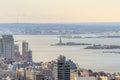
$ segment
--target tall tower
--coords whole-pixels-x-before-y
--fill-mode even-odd
[[[53,76],[54,80],[70,80],[70,67],[66,60],[66,57],[61,55],[60,55],[57,60],[55,64],[54,65],[53,72]]]
[[[27,61],[28,62],[32,62],[32,52],[33,51],[29,50],[29,46],[28,42],[24,41],[22,43],[22,52],[23,60]]]
[[[14,51],[15,61],[19,61],[18,62],[22,60],[22,56],[20,55],[19,46],[20,45],[15,44],[14,47]]]
[[[22,51],[23,59],[26,60],[27,58],[27,54],[29,50],[28,49],[28,42],[24,41],[22,43]]]
[[[5,58],[8,59],[14,59],[14,39],[12,35],[2,35],[2,40],[0,42],[2,42],[2,45],[1,46],[3,50],[3,54],[0,56]]]
[[[0,36],[0,56],[1,58],[4,53],[3,50],[3,40],[1,34]]]
[[[30,50],[29,49],[28,54],[27,62],[32,62],[32,51]]]
[[[59,44],[62,44],[62,39],[60,35],[59,40]]]

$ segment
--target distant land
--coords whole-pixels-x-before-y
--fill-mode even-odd
[[[64,34],[75,34],[90,33],[100,33],[108,31],[113,31],[117,32],[120,31],[120,22],[110,22],[112,23],[108,22],[109,23],[105,22],[107,23],[100,22],[102,23],[0,23],[0,34],[6,34],[21,35],[29,34],[30,35],[57,35],[61,33]]]

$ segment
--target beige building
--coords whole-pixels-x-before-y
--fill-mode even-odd
[[[115,80],[120,80],[120,76],[115,76]]]
[[[108,80],[108,77],[106,76],[100,76],[98,77],[102,80]]]
[[[28,71],[25,70],[25,72],[23,68],[19,68],[21,69],[17,70],[17,73],[20,79],[23,79],[25,76],[27,80],[49,80],[40,72]]]
[[[76,77],[78,77],[78,72],[72,71],[70,73],[70,80],[75,80]]]

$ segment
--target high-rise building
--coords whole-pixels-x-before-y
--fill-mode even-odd
[[[28,42],[24,41],[22,43],[22,52],[23,54],[27,52],[28,52],[29,48],[28,50]]]
[[[23,60],[27,60],[27,54],[29,50],[28,49],[28,42],[24,41],[22,43],[22,52]]]
[[[66,57],[61,55],[60,55],[56,61],[56,63],[54,65],[53,72],[53,76],[54,80],[70,80],[70,67],[66,60]]]
[[[0,55],[1,57],[4,53],[3,52],[3,40],[1,35],[0,38]]]
[[[3,57],[7,59],[14,59],[14,39],[12,35],[2,35],[2,38],[0,40],[0,48],[1,52],[0,50],[1,54],[1,57]]]
[[[32,51],[30,50],[28,51],[27,62],[32,62]]]
[[[15,52],[19,52],[19,45],[15,44],[14,46],[14,50]]]
[[[20,45],[15,44],[14,47],[14,51],[15,61],[19,61],[18,62],[22,60],[22,56],[20,55],[19,46]]]
[[[29,50],[29,46],[28,42],[24,41],[22,43],[22,52],[23,60],[26,60],[28,62],[32,62],[32,52],[33,51]]]

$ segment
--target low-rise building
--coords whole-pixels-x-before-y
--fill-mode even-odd
[[[70,71],[70,80],[75,80],[76,77],[78,77],[78,72],[76,71]]]
[[[11,71],[6,70],[2,70],[1,72],[0,70],[0,78],[7,78],[8,76],[13,79],[16,79],[17,77],[16,73]]]
[[[120,75],[116,76],[115,75],[115,80],[120,80]]]
[[[76,77],[75,80],[98,80],[94,77]]]
[[[98,79],[103,80],[108,80],[108,77],[106,76],[99,76]]]

